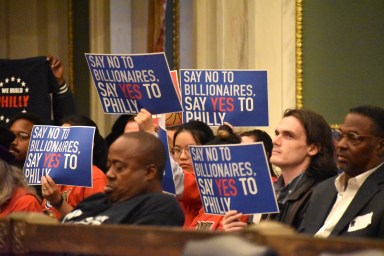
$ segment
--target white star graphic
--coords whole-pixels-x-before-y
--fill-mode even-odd
[[[3,82],[0,82],[0,87],[3,87]]]
[[[17,78],[17,83],[20,83],[21,79],[19,78]]]
[[[15,77],[11,77],[11,81],[14,82],[15,81]]]
[[[6,120],[6,123],[9,123],[10,119],[8,117]]]
[[[9,81],[9,79],[7,77],[5,80],[5,83],[8,83]]]
[[[25,90],[25,92],[29,92],[29,88],[27,87]]]
[[[2,116],[4,115],[0,116],[0,120],[4,120],[4,116]]]
[[[24,82],[21,83],[23,87],[27,84]]]
[[[20,112],[24,113],[28,112],[24,109]]]

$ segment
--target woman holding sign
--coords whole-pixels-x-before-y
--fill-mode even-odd
[[[185,216],[184,228],[189,228],[194,218],[198,215],[199,211],[202,207],[202,204],[196,181],[192,164],[192,160],[189,151],[189,145],[204,145],[211,141],[214,137],[213,131],[211,130],[209,126],[202,122],[198,121],[191,121],[180,126],[174,135],[173,146],[171,149],[171,153],[174,159],[182,169],[184,177],[184,187],[180,189],[183,190],[182,195],[179,201],[184,212]],[[175,190],[179,191],[181,190],[177,189]]]
[[[99,192],[104,192],[104,188],[107,182],[106,176],[98,166],[106,168],[106,158],[107,154],[106,143],[99,133],[97,126],[89,117],[73,115],[66,118],[63,121],[62,127],[77,126],[89,126],[96,127],[94,139],[92,175],[92,181],[93,187],[91,188],[72,186],[56,185],[52,178],[49,176],[41,177],[42,190],[43,198],[44,196],[43,205],[44,209],[55,215],[59,219],[71,211],[82,200],[89,196]]]
[[[197,216],[193,220],[190,226],[186,228],[203,231],[223,230],[222,221],[224,216],[218,215],[206,214],[202,206]],[[241,141],[240,137],[233,132],[232,128],[226,125],[221,125],[218,130],[216,137],[206,145],[213,145],[234,144],[239,144]],[[246,223],[248,218],[244,216],[244,217],[239,220]]]

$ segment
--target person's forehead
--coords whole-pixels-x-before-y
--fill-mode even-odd
[[[175,139],[175,144],[195,144],[197,143],[190,131],[183,131],[179,133],[178,134]]]
[[[110,147],[108,154],[110,158],[114,158],[110,160],[119,159],[121,162],[125,159],[133,157],[138,153],[140,152],[140,144],[137,139],[129,138],[122,136],[120,137],[114,141]]]
[[[257,141],[255,137],[256,136],[247,136],[243,135],[242,137],[241,135],[241,143],[250,143],[255,142]]]
[[[360,114],[354,113],[350,113],[345,116],[343,123],[340,126],[340,130],[344,132],[355,132],[361,134],[370,134],[372,131],[373,122],[370,118]]]
[[[303,126],[299,120],[295,117],[291,116],[286,117],[282,118],[276,128],[276,131],[280,132],[288,132],[297,133],[302,132],[300,133],[305,133],[305,131]]]
[[[11,131],[20,130],[27,132],[31,132],[34,124],[30,121],[26,119],[19,119],[12,123],[12,124],[10,128]]]

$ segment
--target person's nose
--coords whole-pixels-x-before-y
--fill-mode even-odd
[[[19,141],[17,135],[14,140],[11,142],[11,146],[13,146],[17,145]]]
[[[186,149],[182,149],[180,156],[180,159],[188,159],[188,155],[187,154]]]
[[[338,141],[336,141],[336,149],[344,149],[348,147],[348,138],[347,140],[346,136],[342,136],[340,140]]]
[[[273,146],[278,145],[280,145],[281,141],[281,135],[275,135],[274,139],[272,141]]]
[[[113,179],[115,176],[113,170],[113,168],[111,167],[109,167],[106,173],[106,177],[109,179]]]

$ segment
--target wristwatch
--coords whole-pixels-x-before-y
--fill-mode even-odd
[[[57,209],[61,207],[64,201],[64,199],[62,195],[60,195],[60,199],[59,202],[55,203],[51,203],[52,206]]]

